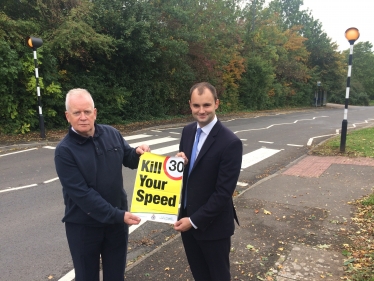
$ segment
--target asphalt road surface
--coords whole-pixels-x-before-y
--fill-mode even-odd
[[[0,281],[16,280],[21,281],[31,281],[50,280],[71,281],[74,277],[73,267],[65,236],[64,226],[61,220],[64,210],[60,183],[55,172],[53,157],[55,146],[40,146],[17,151],[4,151],[0,153]],[[242,140],[244,148],[241,172],[237,188],[239,192],[261,179],[274,173],[306,153],[313,146],[330,137],[339,133],[343,116],[343,108],[324,108],[319,107],[303,111],[239,119],[225,120],[224,124],[232,130]],[[163,243],[176,234],[169,224],[146,221],[140,227],[132,227],[129,244],[128,263],[135,261],[137,257],[149,252]],[[184,124],[178,124],[138,131],[124,137],[132,147],[142,143],[150,144],[153,153],[173,156],[177,153],[180,134]],[[374,122],[373,107],[350,107],[348,114],[348,129],[362,127]],[[123,173],[125,189],[131,202],[132,193],[136,171],[123,168]]]

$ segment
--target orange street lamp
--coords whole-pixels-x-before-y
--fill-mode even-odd
[[[355,41],[359,38],[360,34],[358,29],[353,27],[348,29],[345,32],[345,36],[349,42],[350,44],[349,64],[348,65],[347,85],[346,92],[345,105],[344,114],[344,118],[342,122],[341,138],[340,147],[340,152],[345,152],[347,130],[348,120],[347,122],[348,108],[349,95],[350,87],[350,82],[352,66],[353,54],[353,46]]]
[[[43,42],[41,38],[29,37],[26,39],[27,46],[33,49],[34,59],[35,69],[36,85],[38,101],[39,121],[40,132],[40,136],[41,138],[45,138],[44,117],[43,119],[42,110],[41,99],[39,83],[38,63],[37,58],[37,54],[36,49],[42,46]]]

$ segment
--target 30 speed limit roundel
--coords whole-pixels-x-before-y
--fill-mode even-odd
[[[184,162],[183,158],[179,157],[166,157],[163,164],[164,166],[164,170],[166,175],[173,180],[181,180],[183,175],[184,163]]]

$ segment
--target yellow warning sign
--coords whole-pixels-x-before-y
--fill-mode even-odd
[[[131,204],[131,212],[137,215],[143,219],[168,223],[173,223],[177,221],[178,212],[181,192],[184,163],[183,157],[175,157],[163,156],[146,152],[140,157],[134,188],[134,191]]]

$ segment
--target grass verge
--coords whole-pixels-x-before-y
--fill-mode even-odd
[[[346,276],[342,279],[349,281],[374,281],[374,192],[367,197],[361,198],[352,203],[356,208],[352,221],[355,231],[349,235],[350,240],[350,244],[344,244],[343,254],[346,258],[344,265]],[[325,142],[317,148],[313,150],[313,154],[329,156],[334,156],[339,155],[353,157],[374,157],[374,128],[359,129],[361,130],[350,131],[347,135],[345,153],[340,153],[340,136],[335,137]]]

